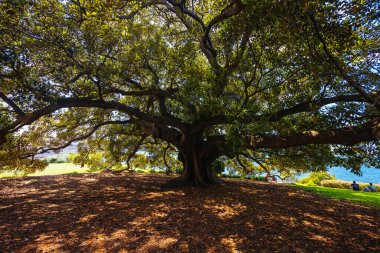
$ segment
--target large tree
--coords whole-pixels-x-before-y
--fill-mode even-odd
[[[183,172],[177,183],[204,185],[220,182],[212,170],[213,161],[221,157],[235,159],[243,166],[247,161],[285,168],[319,169],[334,165],[341,165],[358,172],[362,164],[379,167],[380,109],[379,2],[373,1],[316,0],[312,1],[262,0],[192,0],[111,1],[51,0],[5,0],[0,3],[0,131],[1,155],[14,157],[8,162],[20,161],[47,150],[57,150],[74,142],[87,139],[83,147],[105,151],[108,160],[125,166],[138,151],[153,151],[166,157],[166,151],[178,153],[178,159],[183,165]]]

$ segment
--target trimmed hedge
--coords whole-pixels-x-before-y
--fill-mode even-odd
[[[322,180],[320,184],[321,186],[326,187],[335,188],[350,189],[352,182],[345,181],[341,180]],[[366,183],[358,183],[360,188],[360,190],[362,190],[370,184]],[[376,184],[372,184],[379,190],[380,190],[380,185]]]

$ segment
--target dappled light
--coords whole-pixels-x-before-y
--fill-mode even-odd
[[[317,251],[332,252],[343,251],[348,248],[354,251],[368,250],[374,252],[380,250],[380,209],[347,202],[322,198],[305,191],[280,184],[271,184],[229,179],[224,181],[223,185],[218,187],[198,188],[188,187],[176,189],[161,188],[160,186],[172,178],[171,176],[142,174],[127,174],[117,175],[103,173],[99,174],[64,175],[41,178],[13,179],[1,180],[0,197],[0,252],[185,252],[249,252],[257,250],[269,252],[278,251],[294,252]]]
[[[242,205],[241,203],[235,203],[231,202],[223,205],[216,203],[217,202],[212,200],[207,202],[208,203],[203,205],[204,208],[209,210],[210,213],[213,213],[218,217],[223,220],[232,218],[235,216],[237,216],[247,209],[247,207]]]

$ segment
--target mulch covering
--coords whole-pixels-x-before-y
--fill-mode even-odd
[[[112,175],[114,174],[92,174],[68,175],[0,180],[0,252],[247,252],[361,252],[380,252],[380,209],[347,202],[323,198],[307,192],[281,184],[272,184],[238,180],[226,180],[224,185],[206,188],[191,188],[166,189],[159,186],[171,179],[164,175],[134,174]]]

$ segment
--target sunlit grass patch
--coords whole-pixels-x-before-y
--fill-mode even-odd
[[[346,200],[352,201],[375,206],[380,207],[380,192],[369,192],[355,191],[348,189],[344,189],[332,188],[317,186],[307,186],[302,184],[296,183],[294,185],[305,190],[317,193],[319,195],[335,199]]]
[[[41,171],[38,171],[32,174],[26,175],[29,176],[43,176],[52,175],[69,174],[73,174],[85,173],[90,172],[88,168],[77,165],[70,163],[51,163],[53,164],[49,164],[47,168]],[[10,172],[3,172],[5,173],[0,173],[0,178],[6,178],[19,177],[23,174],[19,174]]]

